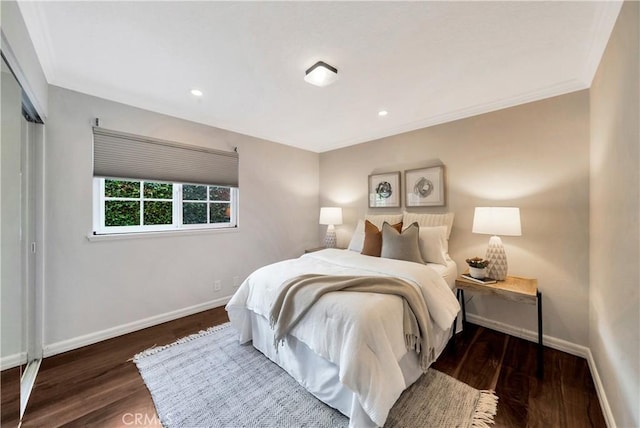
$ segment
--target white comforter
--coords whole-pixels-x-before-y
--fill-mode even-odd
[[[290,334],[307,345],[312,351],[340,367],[340,381],[357,394],[360,404],[372,421],[379,426],[383,426],[389,411],[403,390],[407,387],[398,361],[408,352],[405,347],[402,320],[402,299],[396,296],[354,292],[336,292],[325,295],[309,310],[304,319],[291,330]],[[340,275],[394,276],[416,283],[421,287],[432,319],[442,330],[450,328],[460,308],[457,301],[444,279],[428,266],[410,262],[364,256],[352,251],[328,249],[263,267],[257,270],[247,278],[226,306],[231,323],[240,329],[246,317],[246,310],[250,310],[267,318],[277,290],[285,281],[298,275],[310,273]]]

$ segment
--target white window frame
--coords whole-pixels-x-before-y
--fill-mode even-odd
[[[121,178],[112,178],[116,180],[140,182],[140,194],[138,198],[105,198],[105,178],[93,177],[93,225],[94,235],[101,235],[166,231],[205,229],[223,229],[236,228],[238,223],[238,189],[230,187],[230,201],[210,201],[209,187],[228,187],[226,186],[207,186],[207,201],[192,201],[205,204],[207,208],[207,221],[209,221],[210,203],[229,203],[231,207],[230,222],[223,223],[182,224],[183,216],[182,183],[168,183],[173,185],[172,199],[166,199],[144,198],[144,181],[158,183],[156,180],[132,180]],[[140,225],[124,226],[105,226],[105,203],[108,200],[136,201],[140,202]],[[160,225],[143,225],[144,211],[144,201],[172,202],[172,224]]]

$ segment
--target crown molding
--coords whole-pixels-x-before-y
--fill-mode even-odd
[[[596,19],[592,28],[591,35],[591,39],[588,52],[583,71],[582,80],[590,87],[594,78],[607,45],[621,9],[623,1],[614,0],[606,2],[600,10],[600,13]]]
[[[53,48],[51,35],[46,18],[42,9],[44,2],[30,1],[19,1],[18,5],[29,34],[33,45],[48,83],[55,83],[55,68],[54,66],[55,52]]]
[[[571,79],[562,82],[519,94],[515,96],[494,100],[431,116],[422,120],[407,123],[397,127],[391,128],[381,133],[369,137],[341,141],[334,144],[327,145],[317,152],[321,153],[358,144],[390,137],[395,135],[471,117],[541,100],[585,89],[589,87],[586,83],[578,79]]]

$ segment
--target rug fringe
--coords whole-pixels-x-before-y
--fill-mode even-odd
[[[188,342],[211,334],[224,329],[228,328],[231,324],[228,322],[221,325],[215,326],[198,332],[182,338],[172,343],[166,345],[160,346],[154,346],[143,351],[135,355],[130,361],[132,361],[135,363],[146,357],[153,355],[165,349]]]
[[[489,425],[495,424],[494,417],[497,412],[498,397],[493,390],[481,390],[480,394],[473,417],[472,423],[472,427],[485,428],[489,428]]]

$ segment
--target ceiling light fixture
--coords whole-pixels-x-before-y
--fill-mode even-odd
[[[190,91],[192,95],[199,97],[201,97],[203,94],[203,92],[197,89],[193,89]]]
[[[379,116],[383,117],[388,115],[388,111],[384,110],[380,110],[378,113]]]
[[[322,61],[319,61],[306,70],[304,80],[309,83],[316,86],[323,87],[328,85],[334,82],[337,78],[337,74],[338,70],[334,67]]]

